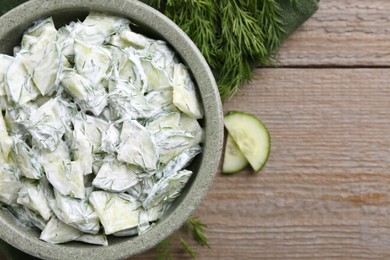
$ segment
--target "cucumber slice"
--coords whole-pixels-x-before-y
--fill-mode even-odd
[[[222,173],[225,174],[233,174],[238,172],[244,169],[249,163],[245,156],[242,153],[230,134],[228,132],[227,139],[225,149],[224,159],[222,169]]]
[[[235,111],[231,111],[225,116],[224,121],[225,126],[242,153],[246,158],[255,172],[259,172],[265,164],[269,156],[270,150],[270,136],[268,131],[266,127],[256,116],[249,114]]]

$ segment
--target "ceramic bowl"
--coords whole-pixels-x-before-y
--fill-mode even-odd
[[[0,17],[0,53],[12,54],[13,47],[19,45],[23,33],[37,19],[52,16],[57,26],[61,26],[72,21],[85,18],[90,11],[101,11],[125,17],[138,25],[137,30],[141,33],[156,39],[162,39],[168,42],[179,55],[184,63],[189,67],[196,82],[205,113],[205,117],[202,122],[205,132],[205,140],[203,146],[203,153],[194,160],[190,167],[195,172],[180,196],[174,202],[172,206],[153,228],[139,236],[123,238],[109,237],[109,246],[97,246],[76,242],[58,245],[53,245],[39,240],[39,233],[17,224],[13,218],[4,210],[0,211],[0,238],[17,248],[36,257],[48,259],[122,259],[145,251],[152,248],[179,228],[190,216],[200,203],[212,182],[218,166],[221,154],[223,139],[223,113],[218,91],[213,75],[201,53],[185,33],[169,19],[152,8],[141,2],[133,0],[117,0],[113,1],[101,0],[31,0]]]

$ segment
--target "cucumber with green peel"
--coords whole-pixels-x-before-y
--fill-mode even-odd
[[[242,170],[246,167],[247,167],[249,163],[245,156],[242,153],[235,142],[230,134],[228,132],[226,142],[224,158],[222,169],[222,173],[225,174],[233,174],[238,172]]]
[[[231,111],[225,115],[224,120],[225,127],[232,138],[255,172],[259,172],[263,167],[267,161],[269,156],[270,150],[270,136],[268,131],[265,125],[254,115],[242,112],[235,111]]]

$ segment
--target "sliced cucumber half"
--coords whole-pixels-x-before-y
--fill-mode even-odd
[[[225,116],[224,120],[225,126],[228,132],[232,138],[255,172],[259,172],[263,167],[267,161],[269,156],[270,150],[270,136],[268,131],[265,125],[254,115],[242,112],[235,111],[231,111]]]
[[[222,173],[225,174],[233,174],[238,172],[242,170],[246,167],[247,167],[249,163],[245,156],[242,153],[235,142],[230,134],[228,132],[226,142],[224,158],[222,169]]]

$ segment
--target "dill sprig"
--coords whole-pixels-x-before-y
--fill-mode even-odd
[[[272,63],[272,56],[281,43],[283,36],[283,23],[281,17],[281,10],[277,0],[221,0],[217,1],[211,0],[150,0],[148,4],[159,9],[168,17],[181,27],[197,45],[212,69],[216,78],[222,100],[226,100],[235,95],[243,84],[248,82],[252,77],[253,68],[257,65],[267,65]],[[290,0],[291,5],[299,0]]]
[[[191,233],[192,237],[197,244],[203,247],[210,247],[208,241],[205,231],[206,231],[207,225],[203,223],[198,217],[191,216],[185,223],[181,229],[179,230],[178,235],[180,240],[180,244],[183,249],[190,257],[194,259],[197,254],[194,248],[191,247],[189,243],[185,240],[184,236]],[[172,241],[174,236],[171,236],[163,241],[157,246],[156,250],[157,256],[156,254],[156,259],[161,260],[169,259],[173,259],[171,247],[172,245]]]
[[[180,234],[180,243],[182,247],[187,253],[190,257],[194,259],[195,258],[197,254],[196,253],[184,239]]]
[[[205,233],[205,229],[207,228],[207,225],[201,222],[201,220],[197,217],[190,217],[183,226],[183,229],[187,232],[192,232],[192,235],[195,241],[200,245],[204,247],[206,246],[209,247],[208,240]]]

